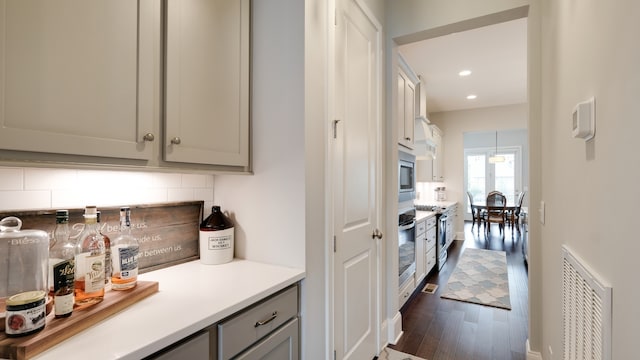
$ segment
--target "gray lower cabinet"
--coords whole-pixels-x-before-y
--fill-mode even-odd
[[[231,359],[256,360],[299,360],[299,285],[294,284],[200,331],[144,359],[165,360],[184,359],[207,360],[227,360]]]
[[[295,286],[277,294],[263,302],[241,312],[217,324],[218,336],[218,359],[224,360],[234,358],[239,354],[250,350],[251,354],[258,354],[273,346],[271,342],[263,343],[261,339],[267,338],[279,331],[280,327],[298,316],[298,288]],[[251,356],[246,359],[263,358]],[[288,356],[280,359],[288,359]]]
[[[295,360],[299,359],[299,318],[295,318],[263,340],[259,342],[233,359],[241,360]]]
[[[165,350],[164,350],[150,359],[163,360],[181,360],[185,359],[196,360],[210,360],[210,335],[208,331],[203,331],[190,338]]]

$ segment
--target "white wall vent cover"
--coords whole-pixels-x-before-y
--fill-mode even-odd
[[[564,337],[564,360],[580,360],[584,359],[603,360],[611,360],[612,304],[612,287],[603,284],[597,275],[590,271],[585,263],[570,251],[568,247],[563,245],[563,297],[562,301]]]

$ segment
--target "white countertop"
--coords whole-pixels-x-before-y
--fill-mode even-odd
[[[458,202],[454,201],[426,201],[422,200],[424,201],[417,201],[416,200],[415,205],[425,205],[443,207],[449,207],[454,205]]]
[[[263,298],[304,278],[305,274],[304,270],[260,263],[235,258],[232,262],[220,265],[203,265],[198,260],[139,275],[139,280],[159,282],[159,291],[148,297],[38,355],[33,359],[138,359],[151,354],[244,308]]]
[[[417,210],[416,213],[416,221],[420,221],[424,219],[428,218],[437,214],[436,212],[428,211],[423,211]]]

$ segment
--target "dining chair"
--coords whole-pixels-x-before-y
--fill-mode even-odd
[[[503,194],[502,192],[495,190],[488,192],[487,198],[489,198],[489,196],[491,196],[495,194]],[[505,218],[507,213],[506,210],[505,208],[505,210]],[[487,205],[486,201],[485,204],[486,205]],[[486,212],[486,209],[485,210]]]
[[[470,191],[466,191],[469,199],[469,204],[471,209],[472,221],[472,230],[477,221],[478,225],[478,230],[482,221],[483,223],[486,216],[486,210],[484,209],[478,208],[474,206],[473,196]]]
[[[503,234],[506,220],[505,212],[506,210],[506,196],[500,192],[494,191],[488,194],[486,201],[487,214],[485,222],[485,231],[490,233],[490,227],[492,223],[498,223],[500,232]]]
[[[519,193],[516,203],[516,205],[510,216],[510,220],[512,228],[515,224],[519,234],[520,232],[520,217],[522,210],[522,205],[524,197],[526,192],[524,191]]]

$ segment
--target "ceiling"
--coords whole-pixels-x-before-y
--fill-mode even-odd
[[[522,18],[471,30],[460,32],[399,46],[398,50],[413,70],[422,77],[426,88],[428,113],[525,103],[527,102],[527,18]],[[460,70],[472,70],[471,75],[464,77],[458,75]],[[477,95],[476,99],[469,101],[466,97],[471,94]]]

